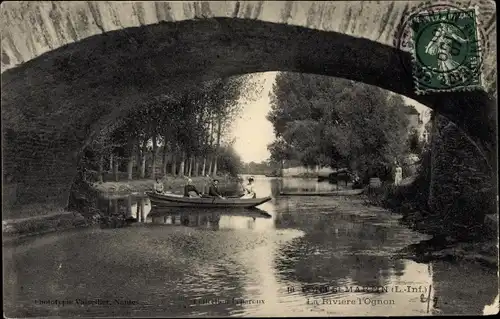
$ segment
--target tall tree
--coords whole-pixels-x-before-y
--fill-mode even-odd
[[[405,104],[401,97],[375,87],[351,81],[323,76],[289,73],[280,73],[277,77],[270,97],[272,106],[267,118],[273,125],[277,141],[269,145],[274,160],[281,160],[293,156],[306,166],[330,166],[335,168],[348,167],[365,175],[387,173],[395,159],[399,159],[405,151],[406,128],[408,124],[405,114]]]
[[[240,98],[251,99],[253,94],[260,89],[258,81],[254,81],[252,75],[247,75],[209,81],[201,83],[198,87],[188,87],[183,93],[174,95],[164,94],[146,99],[141,105],[124,115],[122,119],[108,125],[89,147],[96,150],[96,165],[101,181],[104,168],[104,161],[99,165],[100,159],[111,158],[110,171],[114,171],[117,177],[118,162],[119,157],[127,159],[126,171],[129,180],[132,176],[134,159],[136,155],[138,174],[143,179],[146,173],[146,158],[151,158],[151,169],[149,177],[155,178],[156,171],[158,148],[162,149],[162,172],[167,173],[167,158],[171,161],[170,171],[174,174],[190,174],[196,176],[199,172],[199,165],[203,164],[201,171],[206,174],[207,170],[216,172],[220,166],[216,161],[217,155],[221,148],[231,122],[241,109]],[[206,156],[213,155],[210,161]]]

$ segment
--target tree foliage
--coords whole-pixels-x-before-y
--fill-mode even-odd
[[[226,172],[232,176],[235,176],[242,171],[243,163],[240,156],[235,152],[233,145],[229,144],[230,145],[225,145],[221,146],[219,154],[219,167],[220,171]]]
[[[412,129],[409,134],[407,142],[409,151],[412,153],[417,154],[421,154],[423,150],[424,146],[423,142],[420,140],[418,131],[416,129]]]
[[[195,160],[201,166],[199,159],[203,157],[207,164],[207,155],[211,155],[214,159],[209,164],[218,160],[219,154],[222,159],[221,168],[232,173],[239,167],[236,163],[240,160],[230,146],[220,146],[227,141],[225,137],[229,131],[230,124],[240,112],[242,107],[241,99],[249,101],[255,98],[261,89],[260,84],[252,75],[247,75],[202,82],[197,88],[189,87],[181,93],[173,94],[166,93],[152,98],[143,102],[120,119],[106,127],[95,137],[87,149],[91,154],[108,157],[112,154],[117,158],[132,160],[132,155],[137,155],[142,158],[154,153],[152,160],[156,161],[155,156],[160,148],[170,155],[170,165],[184,163],[189,166]],[[235,157],[228,160],[228,156]]]
[[[401,97],[375,87],[342,79],[314,75],[290,73],[279,73],[270,96],[272,108],[267,118],[273,124],[276,140],[268,146],[273,160],[297,158],[305,166],[315,166],[348,167],[364,175],[379,175],[387,174],[395,160],[400,160],[407,147],[406,141],[408,121],[405,115],[405,103]]]

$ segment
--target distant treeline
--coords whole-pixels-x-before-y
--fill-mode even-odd
[[[265,161],[258,163],[251,161],[253,162],[247,163],[243,163],[241,167],[241,172],[242,174],[263,175],[270,174],[276,171],[279,171],[279,166],[278,164]]]
[[[269,174],[281,174],[281,169],[285,169],[293,167],[305,166],[298,160],[283,160],[282,162],[278,162],[270,160],[266,161],[262,161],[259,163],[254,162],[246,163],[241,163],[240,170],[242,174],[264,175]]]

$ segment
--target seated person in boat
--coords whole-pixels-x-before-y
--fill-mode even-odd
[[[248,183],[245,187],[245,195],[241,198],[256,198],[256,195],[253,184],[254,180],[254,177],[252,176],[248,178]]]
[[[224,199],[224,198],[221,194],[218,188],[218,182],[220,182],[216,179],[215,178],[209,188],[209,192],[208,195],[212,197],[220,197],[218,198]]]
[[[154,185],[154,189],[155,193],[162,194],[164,193],[164,186],[160,179],[161,178],[156,178],[156,183]]]
[[[190,177],[187,181],[187,183],[184,188],[184,197],[201,197],[201,194],[192,183],[192,179]]]

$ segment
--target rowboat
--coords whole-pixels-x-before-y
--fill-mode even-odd
[[[326,197],[333,196],[349,196],[358,195],[362,194],[364,190],[362,189],[355,189],[351,190],[343,190],[328,192],[281,192],[280,195],[283,196],[322,196]]]
[[[257,198],[229,198],[223,199],[215,197],[208,198],[202,197],[198,198],[194,197],[185,197],[181,195],[173,194],[159,194],[147,191],[146,194],[150,199],[152,206],[175,207],[213,208],[250,208],[255,207],[271,200],[271,197]]]

